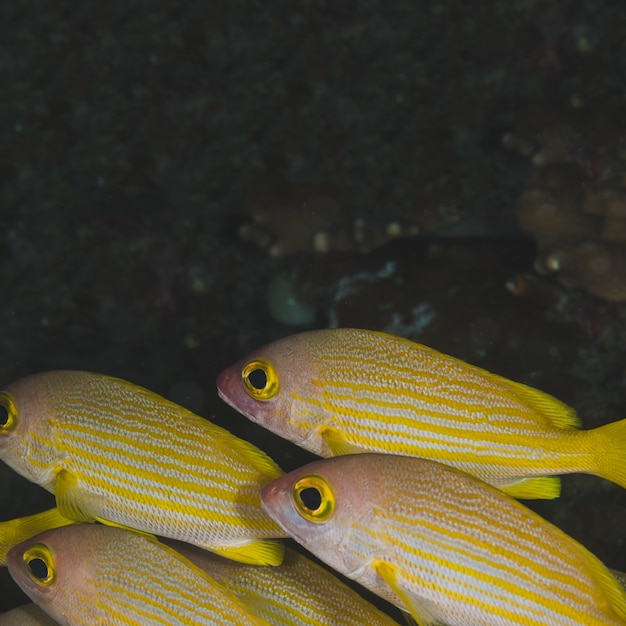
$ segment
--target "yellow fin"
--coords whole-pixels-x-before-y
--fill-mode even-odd
[[[590,472],[613,482],[626,489],[626,418],[622,420],[604,425],[587,432],[587,436],[590,437],[590,447],[593,457],[593,465]]]
[[[349,454],[362,453],[367,451],[347,442],[342,432],[336,428],[330,427],[324,427],[319,431],[321,436],[330,449],[334,456],[340,456]]]
[[[57,508],[54,508],[32,515],[14,519],[0,523],[0,566],[6,566],[6,557],[9,550],[14,546],[44,531],[69,525],[76,523],[75,521],[62,516]]]
[[[80,522],[95,522],[95,517],[88,510],[88,505],[87,500],[81,492],[77,478],[67,470],[61,470],[57,475],[54,490],[58,509],[63,517]]]
[[[100,517],[96,517],[95,521],[107,526],[119,528],[130,531],[154,540],[159,541],[157,536],[149,532],[141,530],[119,523]]]
[[[524,479],[512,484],[498,486],[500,490],[512,497],[519,499],[554,499],[560,497],[561,487],[561,481],[559,477],[547,476]]]
[[[279,540],[267,539],[269,540],[254,540],[249,542],[244,545],[218,549],[208,548],[214,553],[225,558],[246,564],[273,566],[277,566],[282,563],[284,554],[284,544]]]
[[[414,594],[404,589],[398,582],[398,571],[397,567],[387,562],[379,560],[375,560],[373,566],[376,572],[403,602],[407,610],[418,624],[418,626],[433,626],[439,623],[428,610],[423,601]]]
[[[609,570],[611,573],[622,587],[626,592],[626,573],[621,572],[610,568]]]
[[[241,456],[258,471],[265,481],[269,482],[282,476],[284,472],[272,458],[263,451],[250,442],[233,435],[227,430],[203,418],[199,418],[208,423],[206,430],[213,430],[214,446],[219,444]]]
[[[610,570],[594,555],[581,546],[580,546],[582,553],[582,562],[586,564],[594,579],[600,583],[610,606],[613,610],[622,620],[626,620],[626,591],[615,575],[615,571]]]
[[[497,377],[498,381],[507,385],[515,395],[519,397],[527,404],[536,411],[548,419],[551,424],[556,427],[566,429],[572,429],[579,428],[581,424],[581,420],[574,409],[563,402],[546,393],[523,384],[493,374],[489,376]]]

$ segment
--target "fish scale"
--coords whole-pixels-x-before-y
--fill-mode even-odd
[[[313,462],[270,483],[262,492],[263,505],[278,523],[308,550],[335,569],[412,614],[420,624],[444,623],[451,626],[532,625],[626,625],[626,593],[600,561],[573,539],[507,495],[468,474],[426,459],[364,452]],[[298,502],[297,484],[311,485],[311,479],[328,487],[320,493],[320,511],[330,502],[329,516],[316,519],[317,512]]]
[[[88,372],[58,371],[34,375],[7,386],[0,395],[0,402],[15,408],[16,426],[0,431],[0,458],[17,471],[55,494],[61,515],[77,521],[100,521],[186,541],[243,562],[277,565],[282,557],[282,545],[270,539],[285,535],[261,508],[259,492],[262,485],[283,474],[280,468],[258,448],[223,429],[152,392],[122,380]]]
[[[626,419],[589,431],[578,430],[579,419],[574,410],[548,394],[517,383],[424,346],[393,335],[365,330],[342,328],[299,333],[259,348],[221,373],[217,381],[220,397],[247,417],[312,452],[325,457],[367,451],[425,457],[466,471],[518,497],[556,497],[561,486],[557,474],[584,472],[599,475],[626,488]],[[263,372],[267,384],[256,389],[251,373]]]

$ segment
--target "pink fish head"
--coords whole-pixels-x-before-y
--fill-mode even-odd
[[[50,388],[47,374],[37,374],[23,378],[6,386],[0,392],[0,459],[17,472],[28,479],[50,489],[49,481],[53,478],[48,474],[53,463],[54,427],[54,405],[51,399]]]
[[[362,555],[369,553],[372,557],[376,546],[370,538],[377,535],[377,519],[368,519],[371,512],[371,502],[368,496],[369,490],[377,488],[368,475],[358,471],[367,461],[368,454],[336,457],[312,462],[273,481],[263,488],[261,498],[264,509],[292,538],[334,569],[350,577],[363,565]],[[353,521],[359,519],[372,521],[366,533]],[[352,475],[355,479],[347,480]]]
[[[12,577],[24,592],[49,615],[60,624],[68,623],[65,615],[75,613],[76,608],[96,597],[94,577],[90,571],[91,546],[83,527],[93,525],[81,525],[46,531],[11,548],[7,555],[7,566]]]
[[[222,372],[217,379],[218,394],[228,404],[254,422],[312,452],[324,456],[330,455],[323,441],[318,437],[312,436],[322,424],[320,418],[323,411],[323,391],[317,375],[318,361],[307,338],[311,333],[300,333],[269,344],[253,352]]]

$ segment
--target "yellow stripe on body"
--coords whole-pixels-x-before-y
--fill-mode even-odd
[[[183,411],[167,415],[161,405],[155,408],[129,403],[122,411],[107,403],[105,411],[97,402],[86,403],[82,395],[71,403],[68,396],[58,402],[57,409],[63,417],[62,447],[69,460],[64,466],[88,484],[90,493],[104,496],[102,518],[112,509],[117,513],[115,522],[136,526],[138,510],[163,521],[150,531],[163,533],[173,522],[181,526],[192,524],[220,523],[222,532],[237,536],[237,527],[249,530],[248,538],[276,536],[277,528],[261,509],[259,495],[259,473],[223,445],[212,446],[212,438],[233,436],[209,423]],[[242,516],[242,493],[251,501],[244,520]],[[281,474],[279,470],[273,475],[267,472],[267,481]],[[163,422],[170,425],[165,439]],[[141,422],[128,418],[140,414]],[[211,525],[210,534],[217,535],[215,527]]]
[[[493,482],[502,469],[531,476],[591,470],[591,462],[584,432],[556,427],[545,416],[529,407],[521,398],[517,398],[507,386],[486,383],[472,375],[468,382],[462,368],[454,371],[455,385],[440,374],[386,363],[383,369],[376,357],[361,358],[353,352],[346,356],[326,355],[320,365],[319,379],[312,380],[312,387],[320,391],[322,400],[295,392],[293,421],[300,429],[314,422],[311,418],[322,411],[328,416],[327,425],[334,426],[342,433],[348,443],[365,450],[421,456],[453,465]],[[365,377],[375,382],[369,384],[361,382]],[[415,391],[424,387],[424,392]]]
[[[336,402],[342,400],[344,408],[353,409],[373,404],[381,415],[413,415],[417,412],[425,414],[426,421],[437,424],[437,419],[454,419],[454,425],[461,428],[471,426],[475,429],[498,432],[499,429],[516,428],[520,426],[529,426],[528,417],[538,418],[536,414],[525,407],[517,405],[505,394],[491,396],[484,387],[479,393],[469,395],[465,388],[461,387],[457,390],[444,393],[440,389],[436,395],[418,392],[411,388],[384,385],[383,381],[378,380],[376,385],[335,380],[326,384],[325,391],[328,397]],[[542,419],[538,425],[542,431],[548,423]],[[420,382],[413,380],[413,385]]]
[[[142,451],[136,452],[135,447],[128,447],[125,438],[108,436],[103,440],[101,432],[88,432],[80,433],[81,428],[75,426],[65,432],[65,450],[76,460],[71,464],[78,469],[96,486],[106,491],[110,482],[117,480],[118,486],[132,489],[138,479],[153,490],[171,496],[171,487],[184,488],[183,494],[189,491],[200,494],[209,487],[218,487],[224,483],[224,496],[234,496],[233,490],[258,477],[246,468],[237,467],[232,459],[224,459],[220,467],[189,463],[188,455],[194,452],[188,448],[187,454],[170,460],[169,448],[163,447],[161,458],[148,458]],[[197,458],[206,453],[206,449],[200,449]],[[94,438],[77,436],[80,434],[92,434]],[[184,464],[184,474],[180,469]],[[160,480],[155,480],[157,472]],[[91,457],[85,456],[88,451]]]
[[[283,550],[279,544],[260,540],[286,536],[260,505],[260,488],[283,472],[263,451],[210,422],[148,391],[119,379],[85,372],[58,371],[31,376],[8,387],[24,410],[24,418],[32,424],[23,440],[24,453],[17,467],[28,477],[55,493],[62,513],[73,519],[89,521],[95,519],[180,539],[224,553],[230,550],[233,558],[247,562],[278,564]]]
[[[505,494],[464,473],[424,459],[382,454],[354,454],[317,461],[294,471],[266,487],[263,492],[264,505],[298,541],[331,566],[399,606],[409,610],[416,619],[425,614],[435,621],[470,626],[530,624],[537,626],[571,624],[626,624],[626,595],[607,569],[577,542]],[[301,502],[297,486],[313,479],[327,485],[319,491],[324,507],[332,506],[330,517],[318,521]]]
[[[371,371],[364,372],[358,369],[362,360],[354,356],[350,359],[345,359],[341,366],[322,373],[323,388],[329,399],[342,397],[358,406],[372,404],[383,409],[381,415],[387,402],[389,407],[402,407],[409,414],[424,411],[428,414],[443,419],[452,419],[460,424],[466,422],[481,430],[498,432],[500,428],[515,428],[520,425],[542,431],[550,423],[543,416],[532,410],[513,395],[508,388],[490,384],[482,380],[464,380],[461,373],[456,373],[456,384],[452,385],[448,379],[437,374],[415,370],[406,378],[396,375],[396,365],[387,365],[382,375],[380,364],[372,363]],[[364,375],[374,380],[374,384],[363,383],[361,379]],[[358,382],[354,382],[354,367],[359,371]]]
[[[30,597],[63,623],[80,624],[163,624],[169,626],[187,624],[218,625],[245,624],[267,626],[267,622],[256,615],[249,607],[211,577],[169,547],[155,540],[128,530],[92,524],[79,524],[46,531],[19,545],[9,556],[8,566],[14,579]],[[34,575],[30,565],[35,557],[39,559],[49,573],[45,578]]]
[[[585,601],[593,605],[598,599],[588,594],[594,584],[581,567],[581,552],[576,544],[574,549],[547,528],[541,519],[519,514],[518,505],[511,508],[509,500],[504,500],[499,512],[497,500],[483,502],[484,512],[478,508],[455,504],[436,498],[441,493],[439,480],[427,480],[420,487],[419,500],[411,490],[394,489],[393,502],[385,515],[388,536],[395,546],[394,561],[401,571],[400,584],[406,588],[417,590],[420,596],[440,603],[453,600],[488,604],[490,610],[516,622],[522,615],[537,622],[545,619],[547,606],[551,608],[556,623],[568,623],[562,621],[565,616],[574,624],[579,624]],[[452,480],[445,488],[454,491],[456,486]]]
[[[337,426],[348,443],[363,450],[422,457],[445,462],[487,479],[489,466],[508,468],[513,464],[527,475],[541,475],[566,471],[551,457],[546,458],[546,435],[534,440],[525,435],[525,441],[520,443],[522,432],[505,437],[477,435],[476,430],[469,427],[464,430],[447,428],[439,422],[430,424],[399,414],[390,414],[386,416],[371,412],[350,410],[328,403],[325,409],[336,417],[328,422]],[[296,395],[296,405],[291,421],[299,429],[303,430],[316,419],[315,406],[320,405],[315,400]],[[586,463],[579,458],[584,451],[579,454],[576,450],[572,453],[577,467],[586,467]],[[568,434],[554,433],[553,439],[562,445],[562,439]],[[543,467],[536,464],[538,460],[544,459]],[[428,417],[424,411],[419,417]]]
[[[103,614],[124,624],[149,623],[170,625],[179,623],[218,624],[249,623],[262,625],[266,622],[253,615],[221,586],[191,565],[171,553],[170,549],[149,540],[125,532],[123,541],[115,541],[95,563],[98,583],[98,604]]]
[[[396,622],[369,603],[343,583],[330,572],[293,550],[286,549],[283,562],[279,567],[267,568],[245,565],[229,561],[187,545],[177,544],[172,546],[239,597],[255,598],[254,609],[268,621],[286,626],[360,626],[364,624],[371,626],[394,626]]]
[[[430,348],[388,335],[382,335],[381,345],[392,349],[381,349],[375,344],[365,347],[359,345],[364,335],[379,335],[366,331],[354,331],[349,334],[356,344],[343,351],[340,346],[332,343],[321,349],[312,348],[320,358],[319,372],[324,384],[360,382],[373,381],[374,388],[380,385],[399,393],[420,388],[427,391],[422,395],[426,400],[434,398],[455,404],[453,398],[460,395],[468,399],[474,397],[482,405],[489,395],[495,400],[505,399],[505,404],[521,404],[516,390],[525,389],[523,386],[438,352]],[[396,350],[400,343],[408,343],[408,349]],[[563,404],[552,398],[555,403]],[[336,340],[340,335],[333,335]],[[546,395],[534,390],[539,395]]]
[[[415,566],[410,556],[420,558],[419,576],[406,576],[415,583],[419,582],[421,587],[428,587],[439,592],[461,599],[469,594],[484,599],[488,597],[503,604],[506,603],[519,609],[527,606],[528,601],[536,605],[543,605],[547,597],[537,592],[537,586],[524,587],[524,582],[540,584],[540,581],[527,576],[511,563],[494,565],[494,551],[484,544],[478,545],[469,541],[458,541],[458,537],[448,536],[439,532],[415,534],[407,534],[406,539],[410,544],[404,544],[402,550],[396,554],[397,561],[404,572],[410,572]],[[563,601],[576,601],[585,588],[572,589],[567,585],[559,585]],[[527,558],[523,559],[514,558],[514,565],[528,568],[534,572],[540,573],[536,565]],[[410,548],[414,541],[423,545],[428,542],[428,552]],[[438,585],[428,584],[428,573],[438,576]],[[555,580],[550,577],[550,570],[546,570],[543,582],[554,584]],[[447,538],[456,540],[452,555]],[[436,531],[435,527],[424,524],[422,530]],[[455,568],[450,568],[450,555],[454,558]],[[440,585],[441,580],[448,581],[449,585]],[[515,558],[520,555],[515,552],[510,552]],[[428,563],[432,568],[425,567],[424,562]]]

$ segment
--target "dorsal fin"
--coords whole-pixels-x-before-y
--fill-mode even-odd
[[[549,394],[524,384],[513,381],[491,373],[487,373],[492,377],[495,377],[500,383],[505,385],[528,405],[538,413],[546,417],[552,425],[558,428],[569,429],[575,429],[580,427],[581,421],[577,413],[573,408]]]

